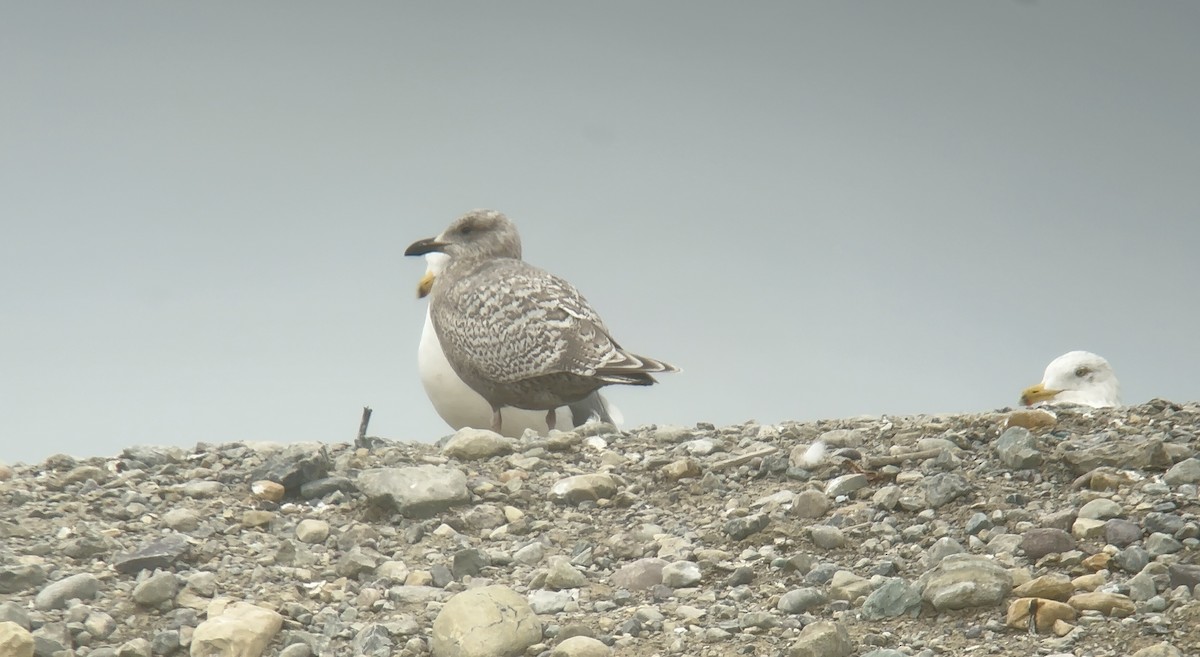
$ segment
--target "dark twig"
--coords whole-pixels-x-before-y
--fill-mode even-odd
[[[356,446],[367,446],[366,436],[372,411],[370,407],[364,406],[357,438],[355,442]]]

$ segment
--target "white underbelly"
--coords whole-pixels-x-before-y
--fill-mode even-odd
[[[418,371],[423,386],[437,413],[455,430],[465,427],[488,429],[492,424],[492,409],[484,398],[464,383],[451,367],[441,347],[427,310],[418,353]],[[505,407],[501,410],[503,434],[510,437],[520,437],[526,429],[530,428],[541,434],[546,434],[546,412]],[[568,407],[560,407],[556,412],[556,428],[565,431],[573,429],[572,413]]]

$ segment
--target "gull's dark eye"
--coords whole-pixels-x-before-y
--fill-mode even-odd
[[[459,228],[458,232],[463,235],[467,235],[471,234],[474,230],[474,224],[464,224]]]
[[[1082,378],[1088,375],[1092,371],[1088,368],[1082,366],[1075,369],[1074,375],[1078,378]]]

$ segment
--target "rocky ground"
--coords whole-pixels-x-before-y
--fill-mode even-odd
[[[53,457],[38,465],[0,466],[0,655],[66,657],[396,655],[556,655],[753,655],[824,656],[1043,655],[1164,657],[1200,654],[1200,404],[1156,402],[1113,410],[1056,408],[1057,417],[1034,413],[868,418],[773,425],[645,427],[618,435],[605,427],[512,441],[487,432],[465,431],[439,446],[370,439],[363,445],[200,444],[194,450],[136,447],[112,458]],[[803,455],[818,438],[829,445],[825,459],[813,466]]]

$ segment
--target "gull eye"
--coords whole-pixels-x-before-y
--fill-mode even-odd
[[[1089,368],[1081,366],[1075,369],[1074,374],[1078,378],[1082,378],[1086,376],[1092,372]]]

